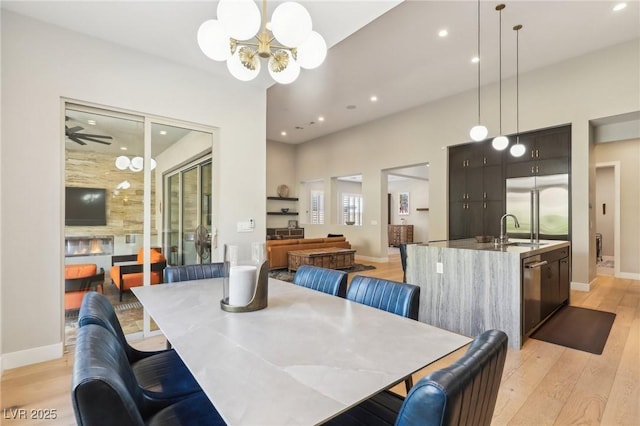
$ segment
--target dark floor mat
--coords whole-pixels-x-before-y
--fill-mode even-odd
[[[565,306],[560,309],[529,337],[539,340],[595,354],[602,354],[603,350],[616,315],[614,313],[570,306]]]

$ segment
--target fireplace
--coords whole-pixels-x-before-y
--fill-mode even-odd
[[[114,235],[108,236],[73,236],[65,237],[65,257],[89,256],[106,255],[112,255],[114,250]]]

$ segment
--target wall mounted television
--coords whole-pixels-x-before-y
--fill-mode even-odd
[[[106,189],[102,188],[65,187],[65,226],[102,226],[106,225]]]

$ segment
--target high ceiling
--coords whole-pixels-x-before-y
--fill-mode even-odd
[[[476,88],[478,67],[470,61],[477,51],[477,1],[396,1],[378,0],[302,1],[312,16],[314,29],[323,35],[331,48],[324,64],[316,70],[304,70],[298,80],[290,85],[274,85],[266,72],[249,84],[267,88],[267,139],[281,142],[300,143],[438,99]],[[219,77],[231,79],[225,64],[209,60],[199,51],[195,35],[200,24],[207,19],[215,18],[216,1],[2,1],[2,8],[209,72]],[[573,57],[640,37],[640,1],[628,1],[625,10],[613,12],[613,1],[531,1],[515,0],[507,3],[502,15],[502,78],[506,79],[515,75],[515,32],[511,29],[516,23],[524,26],[520,33],[520,74]],[[494,9],[497,3],[482,0],[481,5],[481,68],[483,85],[498,81],[499,13]],[[278,2],[268,1],[269,16]],[[438,37],[440,29],[448,29],[448,37]],[[379,97],[377,103],[369,100],[372,95]]]

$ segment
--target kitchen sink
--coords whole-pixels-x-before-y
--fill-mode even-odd
[[[513,242],[505,244],[509,246],[527,247],[536,248],[545,245],[549,243],[540,243],[522,242]]]

